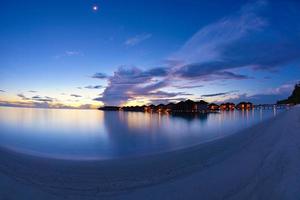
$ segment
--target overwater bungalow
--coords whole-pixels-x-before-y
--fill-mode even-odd
[[[181,101],[177,103],[173,106],[172,111],[175,112],[184,112],[185,106],[185,102],[183,101]]]
[[[156,106],[155,109],[156,112],[164,112],[165,111],[165,107],[167,107],[163,104],[160,104]]]
[[[220,106],[214,103],[212,103],[208,104],[208,106],[209,110],[214,111],[218,111],[220,108]]]
[[[195,111],[198,112],[208,112],[209,110],[208,103],[206,101],[202,100],[198,101],[200,102],[195,102]]]
[[[98,108],[99,110],[110,111],[116,111],[120,110],[120,107],[114,106],[105,106]]]
[[[189,99],[185,101],[184,104],[184,111],[187,112],[194,112],[196,110],[196,106],[195,102]]]
[[[144,109],[145,112],[153,112],[154,111],[156,106],[152,104],[151,105],[145,106]]]
[[[254,107],[252,103],[250,102],[240,102],[240,103],[236,105],[236,108],[240,110],[248,110],[253,108]]]
[[[126,111],[130,111],[143,112],[145,110],[145,106],[126,106],[121,108],[123,109],[121,110]]]
[[[220,105],[220,109],[223,110],[234,110],[235,108],[235,104],[230,102],[226,102],[228,103],[224,103]]]

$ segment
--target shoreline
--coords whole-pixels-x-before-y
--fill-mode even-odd
[[[201,198],[208,199],[283,199],[281,197],[289,197],[284,199],[295,199],[300,196],[300,185],[295,179],[300,178],[299,172],[293,171],[300,168],[300,161],[296,161],[300,154],[300,135],[296,134],[300,124],[300,107],[298,106],[279,114],[274,118],[265,121],[233,135],[185,149],[141,157],[99,161],[70,161],[47,159],[23,155],[0,149],[0,187],[5,189],[0,192],[0,197],[5,197],[9,199],[23,199],[40,197],[44,199],[97,199],[101,198],[114,199],[197,199]],[[290,178],[278,181],[276,173],[296,173],[291,187]],[[287,167],[295,170],[287,171],[277,167],[283,159],[292,163]],[[258,182],[262,179],[268,180],[268,175],[271,181],[267,183]],[[253,192],[253,188],[257,188],[258,192]],[[6,192],[13,189],[14,193]],[[273,169],[275,175],[270,174]],[[275,191],[276,186],[281,187]],[[291,148],[289,141],[293,144]],[[286,183],[287,187],[281,184]]]

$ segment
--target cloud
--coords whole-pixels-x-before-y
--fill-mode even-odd
[[[236,14],[222,19],[216,22],[217,23],[210,24],[202,28],[191,38],[186,42],[179,52],[175,53],[175,60],[181,60],[188,63],[203,63],[214,60],[215,61],[222,61],[222,53],[223,52],[219,51],[229,44],[231,44],[237,41],[254,32],[262,30],[267,24],[266,20],[260,17],[255,13],[255,9],[249,10],[244,8]],[[255,6],[251,4],[247,5],[252,7]]]
[[[257,1],[257,2],[244,5],[236,14],[224,18],[214,23],[208,25],[202,28],[187,41],[179,51],[173,54],[169,60],[177,63],[175,67],[174,74],[180,77],[201,80],[211,80],[210,76],[219,79],[245,79],[247,75],[231,74],[233,69],[248,67],[255,70],[267,70],[271,71],[286,64],[300,59],[300,38],[298,34],[300,27],[294,15],[287,16],[285,8],[275,12],[270,11],[270,4],[266,1]],[[286,20],[290,23],[287,27]],[[281,5],[287,8],[286,4]]]
[[[185,89],[200,88],[204,86],[205,85],[185,85],[181,86],[177,85],[179,86],[172,86],[178,89]]]
[[[126,46],[133,46],[137,45],[142,42],[152,37],[152,34],[146,33],[138,35],[137,35],[133,37],[127,39],[124,43]]]
[[[0,90],[0,92],[7,92],[4,90]]]
[[[16,103],[22,105],[24,104],[25,105],[21,107],[27,107],[25,106],[31,105],[37,107],[48,107],[48,103],[50,103],[56,100],[56,99],[51,97],[45,96],[41,96],[37,95],[30,97],[26,96],[23,94],[17,94],[17,96],[21,98],[23,101],[24,102],[20,102],[16,101]]]
[[[71,94],[70,96],[78,98],[83,96],[76,94]]]
[[[27,91],[31,93],[36,93],[38,91],[32,90]]]
[[[209,94],[201,95],[201,97],[211,97],[222,96],[230,94],[237,92],[238,92],[238,90],[235,90],[226,92],[215,93]]]
[[[95,73],[92,77],[92,78],[101,79],[106,79],[107,77],[108,76],[103,73]]]
[[[23,94],[17,94],[17,96],[21,98],[23,100],[29,100],[31,99],[27,97]]]
[[[83,56],[83,53],[79,51],[69,50],[68,50],[63,53],[59,55],[56,55],[55,58],[57,59],[65,57],[81,56]]]
[[[246,75],[238,74],[228,71],[220,70],[220,68],[223,68],[223,65],[218,62],[211,62],[209,63],[198,63],[190,64],[183,66],[177,70],[174,74],[183,78],[188,79],[196,79],[204,81],[218,80],[223,79],[232,79],[239,80],[248,79],[252,78]]]
[[[237,103],[243,101],[248,101],[252,102],[256,104],[264,104],[275,103],[279,100],[281,100],[287,98],[292,92],[294,87],[294,83],[298,82],[297,81],[293,81],[281,85],[277,87],[273,88],[266,89],[263,93],[258,93],[252,94],[242,93],[240,94],[234,93],[234,95],[229,94],[221,101],[228,101]]]
[[[84,87],[87,89],[99,89],[104,87],[101,85],[89,85]]]
[[[294,88],[295,84],[293,83],[286,83],[284,84],[279,86],[279,87],[268,89],[267,88],[265,92],[264,90],[264,94],[272,94],[270,95],[275,94],[291,94],[291,93]],[[298,81],[293,81],[296,82]]]
[[[132,67],[120,66],[114,75],[108,78],[108,85],[103,92],[101,97],[95,98],[96,101],[101,101],[105,104],[119,105],[128,101],[129,100],[134,100],[141,97],[146,98],[166,98],[175,97],[181,95],[191,95],[187,93],[177,92],[167,92],[160,90],[169,85],[169,80],[170,79],[166,78],[167,74],[167,68],[155,68],[147,70],[142,70],[136,67]],[[155,79],[159,78],[160,80]]]
[[[54,98],[53,98],[46,96],[42,96],[44,97],[37,95],[32,97],[31,96],[31,100],[42,102],[53,102]]]
[[[83,54],[78,51],[65,51],[65,55],[70,56],[82,55]]]

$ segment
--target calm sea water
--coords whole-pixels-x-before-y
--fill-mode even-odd
[[[18,108],[0,107],[0,147],[22,153],[46,157],[65,159],[106,159],[151,154],[183,148],[228,136],[259,122],[275,116],[279,110],[262,110],[223,112],[210,114],[192,115],[173,115],[153,114],[137,112],[120,112],[89,110],[42,109],[28,108]]]

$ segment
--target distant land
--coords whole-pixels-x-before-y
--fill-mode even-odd
[[[278,101],[277,104],[300,104],[300,82],[296,84],[292,93],[287,99]]]

